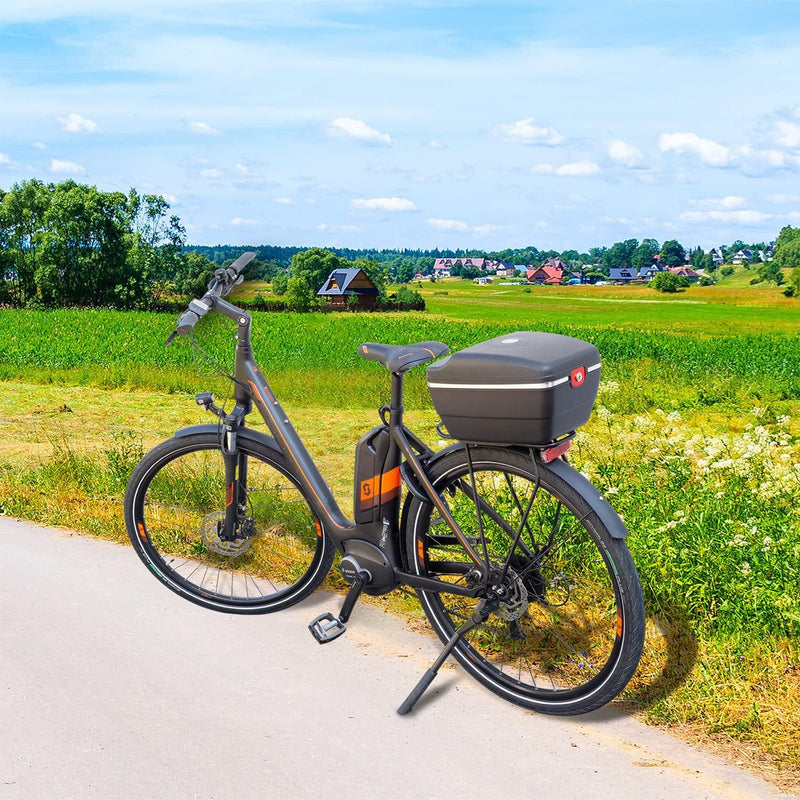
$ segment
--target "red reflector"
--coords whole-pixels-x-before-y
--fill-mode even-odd
[[[542,451],[542,460],[546,463],[550,463],[561,456],[570,449],[573,440],[568,440]]]

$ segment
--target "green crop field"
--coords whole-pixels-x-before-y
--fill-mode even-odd
[[[360,433],[377,423],[374,408],[387,401],[388,378],[383,367],[359,359],[355,350],[361,341],[405,342],[437,338],[455,349],[519,329],[556,331],[594,342],[603,356],[603,378],[594,416],[578,436],[570,459],[604,491],[632,531],[628,541],[642,579],[649,615],[647,650],[640,669],[621,702],[650,720],[709,743],[735,747],[738,758],[784,786],[800,786],[800,446],[800,301],[785,299],[775,287],[742,285],[741,279],[714,287],[695,287],[670,298],[645,287],[564,287],[478,286],[455,279],[423,284],[427,312],[360,314],[254,313],[254,344],[259,362],[348,512],[353,448]],[[204,421],[190,394],[209,389],[224,397],[228,382],[214,372],[230,368],[234,333],[226,320],[209,318],[196,331],[202,355],[182,339],[167,349],[162,346],[174,323],[174,315],[94,310],[23,311],[0,311],[0,392],[9,434],[0,444],[0,511],[124,540],[120,500],[127,475],[143,449],[182,425]],[[435,444],[435,416],[420,369],[410,375],[406,406],[413,425]]]

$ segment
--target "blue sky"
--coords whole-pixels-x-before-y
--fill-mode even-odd
[[[800,5],[799,0],[656,0],[591,2],[310,0],[28,0],[0,9],[0,188],[34,177],[53,182],[71,178],[109,190],[134,188],[164,195],[187,228],[188,242],[368,247],[587,248],[630,238],[678,239],[687,246],[774,239],[785,224],[800,225]]]

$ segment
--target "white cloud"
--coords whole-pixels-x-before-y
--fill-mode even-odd
[[[586,177],[594,175],[599,172],[600,168],[598,164],[587,160],[572,162],[559,165],[547,164],[539,164],[534,166],[531,170],[535,173],[560,177]]]
[[[295,204],[292,198],[284,196],[281,196],[273,198],[273,202],[282,205],[286,205],[286,206]]]
[[[414,202],[403,198],[392,197],[388,198],[354,199],[350,201],[351,207],[355,209],[368,210],[374,210],[396,212],[412,211],[416,210],[416,206]]]
[[[327,231],[347,233],[353,233],[360,232],[360,227],[349,225],[340,225],[334,224],[322,223],[316,226],[319,231]]]
[[[795,204],[800,203],[800,195],[792,194],[771,194],[766,197],[770,202],[778,204]]]
[[[12,161],[8,155],[4,153],[0,153],[0,165],[12,165]]]
[[[50,171],[54,173],[61,173],[66,174],[81,173],[85,172],[85,168],[76,163],[70,161],[55,159],[51,159]]]
[[[207,135],[214,136],[219,135],[219,131],[206,123],[201,121],[188,121],[188,127],[191,132],[200,135]]]
[[[34,150],[35,149],[42,151],[48,149],[46,143],[39,141],[37,141],[33,143]]]
[[[234,217],[230,223],[232,226],[239,227],[253,227],[261,225],[261,223],[259,220],[246,218]]]
[[[432,149],[445,149],[446,145],[442,141],[438,139],[431,139],[428,143],[428,147]]]
[[[706,211],[699,211],[685,212],[680,214],[679,218],[682,222],[697,223],[712,221],[745,225],[758,224],[772,218],[772,215],[752,210],[708,210]]]
[[[554,146],[563,142],[566,138],[553,127],[544,127],[536,125],[532,116],[509,124],[498,124],[491,132],[496,135],[507,140],[529,145],[539,145]]]
[[[775,142],[779,145],[787,148],[794,149],[800,148],[800,125],[789,121],[779,120],[775,122],[773,137]]]
[[[426,223],[430,226],[440,230],[450,231],[465,232],[470,231],[470,226],[466,223],[462,221],[456,220],[436,218],[427,218]]]
[[[731,152],[729,148],[711,140],[703,138],[693,133],[670,133],[661,135],[659,139],[659,146],[662,152],[674,151],[680,154],[689,153],[698,157],[705,164],[716,167],[724,167],[729,165],[731,160]]]
[[[620,139],[616,139],[608,144],[608,156],[628,168],[633,168],[641,164],[644,155],[641,150]]]
[[[351,139],[365,144],[386,146],[391,145],[391,138],[389,134],[380,132],[363,121],[347,117],[341,117],[332,121],[327,129],[328,135]]]
[[[693,199],[689,200],[689,205],[694,208],[705,210],[729,210],[741,208],[746,202],[744,197],[730,195],[722,198],[709,198]]]
[[[200,173],[202,177],[207,178],[213,179],[222,177],[223,173],[222,171],[216,168],[205,168],[207,169],[202,169]]]
[[[71,113],[66,117],[56,117],[63,131],[71,133],[88,134],[93,134],[100,133],[100,129],[96,122],[92,120],[75,113]]]

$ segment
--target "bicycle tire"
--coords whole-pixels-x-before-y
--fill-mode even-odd
[[[267,613],[282,610],[304,599],[323,581],[334,558],[334,547],[279,450],[241,436],[237,447],[247,458],[247,517],[240,540],[224,541],[219,532],[226,505],[226,493],[220,437],[214,432],[202,432],[169,439],[149,452],[134,470],[126,491],[124,505],[127,533],[139,557],[164,585],[185,598],[208,609],[232,613]]]
[[[504,583],[507,597],[483,623],[462,637],[452,653],[463,668],[487,688],[511,702],[539,712],[560,715],[582,714],[605,705],[622,691],[636,670],[644,641],[645,614],[640,582],[624,539],[614,538],[583,496],[530,452],[509,448],[477,446],[470,449],[475,485],[481,501],[480,524],[467,455],[463,447],[443,452],[429,464],[428,475],[474,549],[493,566],[497,585],[510,550],[511,556]],[[468,585],[480,583],[466,571],[475,564],[430,503],[410,495],[404,514],[404,535],[408,568],[415,574]],[[478,599],[419,590],[418,595],[427,617],[440,639],[446,642],[460,625],[471,616]],[[511,552],[517,530],[522,530],[520,541]]]

